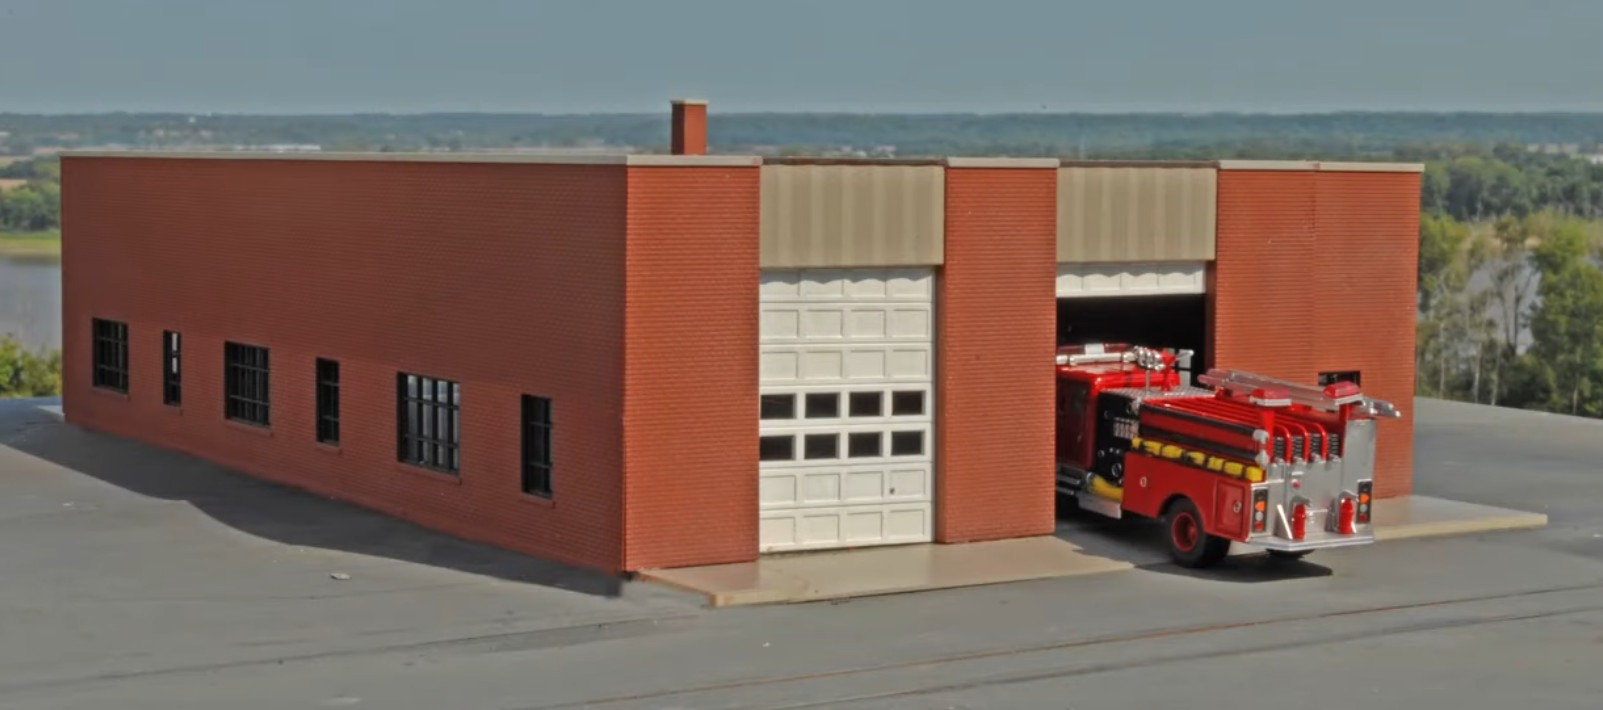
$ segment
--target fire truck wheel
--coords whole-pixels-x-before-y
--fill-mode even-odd
[[[1225,558],[1230,548],[1230,540],[1205,533],[1201,514],[1195,504],[1188,498],[1179,498],[1168,507],[1164,518],[1170,554],[1177,563],[1187,568],[1203,568],[1213,566]]]

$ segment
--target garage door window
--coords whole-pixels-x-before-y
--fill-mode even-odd
[[[922,456],[924,452],[924,433],[920,431],[900,431],[891,434],[891,456]]]
[[[859,458],[878,457],[882,456],[883,436],[881,432],[857,432],[849,435],[848,442],[848,456],[852,458]]]
[[[761,461],[791,461],[795,459],[795,436],[764,436],[759,438],[759,457]]]
[[[765,394],[760,397],[760,418],[764,420],[783,420],[796,418],[797,400],[795,394]]]
[[[804,451],[806,459],[810,460],[839,458],[839,436],[835,434],[810,434],[805,437]]]
[[[923,416],[925,408],[925,394],[921,391],[900,391],[892,393],[892,416]]]
[[[827,418],[838,418],[840,414],[840,393],[810,393],[806,395],[806,418],[810,419]]]
[[[884,396],[882,392],[874,391],[870,392],[852,392],[849,399],[849,412],[851,417],[880,417],[884,415]]]

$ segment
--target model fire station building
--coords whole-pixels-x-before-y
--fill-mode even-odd
[[[704,102],[673,102],[671,153],[622,156],[430,153],[69,153],[63,157],[64,416],[74,425],[191,454],[243,472],[384,512],[448,534],[610,572],[748,561],[767,553],[909,543],[957,543],[1049,534],[1054,530],[1055,350],[1060,343],[1119,342],[1196,351],[1192,371],[1224,366],[1313,385],[1357,381],[1366,394],[1403,404],[1403,417],[1379,430],[1374,472],[1377,498],[1410,492],[1419,165],[1283,162],[1085,162],[1008,158],[901,160],[784,159],[708,153]]]

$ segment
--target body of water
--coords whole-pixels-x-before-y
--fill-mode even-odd
[[[45,348],[55,349],[61,347],[61,267],[60,260],[11,257],[0,256],[0,335],[12,334],[30,349]]]

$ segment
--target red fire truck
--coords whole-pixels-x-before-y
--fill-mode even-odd
[[[1057,355],[1057,489],[1062,499],[1083,509],[1114,518],[1133,516],[1162,520],[1172,558],[1186,567],[1207,567],[1225,558],[1233,541],[1265,549],[1272,555],[1296,558],[1316,549],[1372,543],[1371,517],[1376,419],[1401,416],[1392,404],[1365,396],[1357,384],[1341,381],[1319,388],[1232,370],[1212,369],[1196,378],[1203,388],[1186,383],[1176,364],[1193,356],[1190,351],[1165,351],[1124,344],[1060,346]]]

